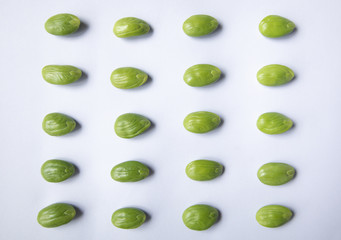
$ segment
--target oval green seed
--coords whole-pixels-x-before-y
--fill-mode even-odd
[[[150,29],[150,26],[144,21],[140,19],[133,17],[127,17],[119,20],[115,23],[113,31],[116,36],[122,38],[124,38],[138,36],[148,33]]]
[[[112,218],[111,220],[113,225],[119,228],[126,229],[134,229],[139,227],[144,223],[146,218],[146,214],[143,211],[136,208],[122,208],[117,210],[113,213]]]
[[[73,175],[75,171],[75,166],[70,163],[62,160],[58,160],[54,159],[53,160],[49,160],[44,163],[41,168],[41,174],[46,181],[51,182],[61,182],[67,179]]]
[[[282,114],[274,112],[263,113],[257,120],[257,125],[258,129],[264,133],[269,134],[280,134],[285,132],[289,130],[293,125],[293,121],[289,118]]]
[[[272,64],[262,67],[257,73],[257,80],[262,84],[266,86],[277,86],[282,85],[291,81],[294,77],[294,72],[289,68],[285,66],[277,64]]]
[[[46,65],[42,70],[42,75],[45,81],[52,84],[59,85],[64,85],[69,84],[76,81],[80,79],[82,75],[82,71],[79,69],[73,66],[67,65]]]
[[[188,36],[195,37],[207,35],[211,33],[217,29],[219,23],[216,19],[210,16],[206,15],[194,15],[190,17],[183,23],[183,30]]]
[[[50,113],[45,116],[43,120],[42,127],[44,131],[48,134],[52,136],[61,136],[69,133],[74,130],[74,129],[76,125],[76,121],[70,117],[66,115],[59,113]]]
[[[213,130],[219,126],[221,121],[220,117],[218,115],[211,112],[203,111],[197,111],[199,112],[194,112],[187,115],[183,122],[185,129],[191,132],[196,133],[205,133]]]
[[[68,223],[74,218],[76,214],[76,210],[75,209],[72,205],[63,203],[55,203],[44,208],[38,213],[37,220],[40,225],[47,228],[51,228],[60,226]]]
[[[221,175],[223,171],[223,166],[217,162],[209,160],[195,160],[188,164],[186,168],[186,172],[187,176],[193,180],[200,181],[204,181],[211,180]]]
[[[287,164],[283,163],[267,163],[260,167],[257,174],[258,177],[261,182],[267,185],[275,186],[284,184],[292,180],[295,174],[295,169],[291,166]]]
[[[149,175],[149,171],[148,167],[141,163],[137,161],[127,161],[119,164],[113,167],[111,171],[111,177],[115,180],[121,182],[134,182],[139,181],[145,178]]]
[[[45,26],[46,31],[51,34],[56,35],[67,35],[77,31],[80,25],[80,21],[79,18],[71,14],[63,13],[65,14],[58,14],[51,17],[46,21]]]
[[[132,113],[125,113],[127,114],[120,115],[116,120],[114,128],[117,135],[122,138],[132,138],[137,136],[141,134],[147,130],[151,125],[151,122],[145,117],[141,115]]]
[[[121,68],[118,68],[113,71],[111,75],[111,82],[114,87],[121,89],[129,89],[138,87],[142,85],[147,81],[148,77],[148,75],[144,72],[138,69],[130,67],[125,67]]]
[[[208,205],[198,204],[199,205],[194,205],[186,209],[183,213],[182,218],[185,225],[190,229],[200,231],[205,230],[211,227],[217,221],[219,214],[218,210],[217,209],[213,207]]]
[[[278,227],[286,223],[291,219],[293,214],[291,210],[283,206],[279,205],[267,205],[258,210],[256,214],[256,219],[260,225],[264,226],[265,227],[273,228]]]
[[[208,85],[213,83],[219,79],[221,74],[221,73],[220,69],[212,65],[206,64],[197,64],[187,69],[183,77],[184,81],[190,86],[195,87],[199,87]]]
[[[295,28],[295,24],[291,21],[283,17],[275,15],[269,15],[262,20],[259,25],[259,31],[265,36],[271,38],[276,38],[281,37],[287,35],[292,32]]]

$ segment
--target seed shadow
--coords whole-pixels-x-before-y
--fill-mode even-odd
[[[75,214],[74,220],[79,218],[84,214],[83,209],[82,211],[79,207],[72,205],[76,211],[76,216]]]
[[[145,213],[146,217],[144,224],[149,222],[151,219],[151,215],[145,211],[141,210]]]

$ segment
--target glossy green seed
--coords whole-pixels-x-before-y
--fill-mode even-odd
[[[194,112],[187,115],[183,122],[184,127],[189,131],[195,133],[205,133],[213,130],[219,126],[221,121],[220,117],[216,114],[210,112],[204,111],[197,111],[199,112]]]
[[[141,115],[132,113],[125,113],[127,114],[120,115],[116,120],[114,128],[117,135],[122,138],[132,138],[137,136],[141,134],[147,130],[151,125],[151,122],[145,117]]]
[[[262,67],[257,73],[257,80],[262,84],[266,86],[277,86],[285,84],[291,81],[294,77],[294,72],[289,68],[285,66],[277,64],[272,64]]]
[[[194,205],[186,209],[183,214],[182,217],[184,224],[190,229],[200,231],[205,230],[211,227],[217,221],[219,214],[218,210],[217,209],[213,207],[208,205],[198,204],[199,205]]]
[[[58,160],[54,159],[53,160],[49,160],[44,163],[41,168],[41,174],[46,181],[51,182],[61,182],[67,179],[73,175],[75,171],[75,166],[70,163],[62,160]]]
[[[286,223],[291,219],[293,214],[291,210],[283,206],[279,205],[267,205],[258,210],[256,214],[256,219],[260,225],[264,226],[265,227],[273,228],[278,227]]]
[[[40,225],[47,228],[51,228],[60,226],[68,223],[74,218],[76,214],[76,210],[75,209],[72,205],[63,203],[55,203],[44,208],[38,213],[37,220]]]
[[[111,171],[111,177],[115,180],[121,182],[134,182],[139,181],[145,178],[149,175],[149,170],[147,166],[137,161],[127,161],[119,164],[113,167]]]
[[[257,120],[257,125],[258,129],[264,133],[269,134],[280,134],[285,132],[289,130],[293,125],[293,123],[291,119],[282,114],[274,112],[263,113]]]
[[[190,86],[195,87],[199,87],[211,84],[218,80],[220,77],[221,73],[220,69],[212,65],[206,64],[197,64],[187,69],[183,77],[184,81]]]
[[[148,77],[148,75],[144,72],[138,69],[130,67],[125,67],[121,68],[118,68],[113,71],[111,75],[111,84],[117,88],[124,89],[129,89],[138,87],[142,85],[147,81]]]
[[[287,164],[283,163],[267,163],[260,167],[257,174],[258,177],[261,182],[267,185],[275,186],[284,184],[292,180],[295,174],[295,169],[291,166]]]
[[[80,21],[79,18],[71,14],[65,14],[67,13],[63,14],[58,14],[51,17],[46,21],[45,26],[46,31],[51,34],[56,35],[67,35],[77,31],[80,25]]]
[[[223,171],[223,166],[217,162],[209,160],[196,160],[189,163],[186,167],[186,172],[187,176],[193,180],[200,181],[204,181],[211,180],[221,175]]]
[[[216,19],[210,16],[206,15],[194,15],[190,17],[183,23],[183,30],[188,36],[195,37],[207,35],[211,33],[217,29],[219,23]]]
[[[113,225],[119,228],[126,229],[134,229],[139,227],[144,223],[146,218],[146,214],[143,211],[136,208],[122,208],[117,210],[113,213],[111,221],[112,221]]]
[[[138,36],[148,33],[150,29],[150,26],[144,21],[140,19],[132,17],[127,17],[119,20],[115,23],[113,31],[116,36],[122,38],[124,38]]]
[[[80,79],[82,75],[82,71],[79,69],[73,66],[67,65],[46,65],[42,70],[42,75],[45,81],[52,84],[59,85],[64,85],[69,84],[76,81]]]
[[[269,15],[262,20],[259,25],[259,31],[265,36],[271,38],[276,38],[281,37],[287,35],[292,32],[295,28],[295,24],[291,21],[287,19],[280,16],[274,15]]]
[[[43,120],[42,127],[44,131],[48,134],[52,136],[61,136],[69,133],[75,129],[76,124],[75,120],[68,116],[60,113],[50,113],[45,116]]]

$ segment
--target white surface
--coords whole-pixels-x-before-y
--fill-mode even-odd
[[[246,239],[341,240],[340,147],[340,123],[341,5],[340,1],[284,0],[258,0],[220,1],[216,0],[130,1],[74,1],[66,0],[50,1],[0,0],[1,36],[0,40],[1,112],[1,182],[0,239],[43,239],[58,240],[77,239],[172,240],[177,239],[216,240],[225,239],[242,240]],[[43,229],[35,220],[39,209],[56,202],[67,202],[78,206],[84,214],[68,224],[54,229]],[[211,229],[201,232],[191,231],[184,226],[181,219],[183,210],[195,203],[207,203],[218,208],[222,215],[221,220]],[[156,126],[136,139],[124,140],[114,134],[113,125],[117,116],[127,112],[141,113],[151,119]],[[291,183],[278,187],[272,187],[261,184],[255,175],[260,165],[272,161],[281,161],[293,165],[297,170],[297,176]],[[43,81],[40,68],[48,64],[70,64],[80,67],[88,78],[69,86],[54,86]],[[183,73],[190,65],[208,63],[218,66],[226,76],[214,85],[202,89],[189,87],[182,80]],[[110,170],[115,164],[129,160],[140,160],[155,170],[152,176],[138,183],[126,184],[114,182],[110,177]],[[139,67],[151,75],[152,81],[139,89],[126,91],[113,88],[109,79],[112,70],[124,66]],[[44,31],[44,23],[51,15],[67,12],[77,15],[88,27],[79,34],[68,37],[55,37]],[[189,112],[207,110],[218,113],[225,121],[217,131],[202,136],[187,132],[182,125],[183,119]],[[194,182],[186,177],[184,170],[187,163],[200,157],[220,161],[225,167],[225,173],[216,180],[208,182]],[[201,39],[187,37],[182,31],[182,23],[188,16],[204,12],[217,18],[223,28],[215,34]],[[292,68],[298,77],[293,82],[281,87],[271,88],[260,85],[255,78],[257,70],[264,65],[274,63],[284,64]],[[265,38],[257,31],[260,20],[268,14],[279,14],[296,22],[297,31],[288,38],[274,40]],[[40,166],[45,160],[53,158],[68,160],[76,164],[81,173],[62,183],[54,184],[45,182],[40,175]],[[51,112],[62,112],[74,117],[81,125],[81,129],[65,137],[50,137],[41,130],[42,117]],[[255,219],[256,210],[267,204],[282,204],[293,209],[295,215],[291,222],[277,229],[268,229],[260,226]],[[270,111],[279,111],[295,120],[295,128],[283,135],[268,136],[258,131],[255,125],[258,115]],[[115,21],[126,16],[138,17],[147,21],[153,28],[152,34],[138,39],[128,40],[116,38],[111,31]],[[136,206],[146,211],[152,218],[137,230],[122,230],[114,227],[110,221],[113,210],[127,206]]]

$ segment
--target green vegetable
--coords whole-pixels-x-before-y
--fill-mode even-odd
[[[269,15],[262,20],[259,25],[259,31],[265,36],[271,38],[276,38],[281,37],[287,35],[292,32],[295,28],[295,24],[291,21],[287,19],[280,16],[274,15]]]
[[[195,37],[207,35],[211,33],[217,29],[219,23],[216,19],[210,16],[206,15],[194,15],[190,17],[183,23],[183,30],[188,36]]]
[[[221,121],[220,117],[216,114],[210,112],[204,111],[197,111],[199,112],[194,112],[187,115],[183,122],[184,127],[189,131],[195,133],[205,133],[213,130],[219,126]]]
[[[48,134],[52,136],[61,136],[69,133],[75,129],[76,124],[75,120],[68,116],[60,113],[50,113],[45,116],[43,120],[42,127],[44,131]]]
[[[199,87],[211,84],[218,80],[220,77],[221,73],[220,69],[212,65],[206,64],[197,64],[187,69],[183,77],[184,81],[190,86],[195,87]]]
[[[67,65],[46,65],[42,70],[42,75],[45,81],[52,84],[60,85],[64,85],[69,84],[76,81],[81,78],[82,74],[81,70],[73,66]]]
[[[264,133],[269,134],[280,134],[285,132],[289,130],[293,125],[293,123],[291,119],[279,113],[273,112],[263,113],[257,120],[257,125],[258,129]]]
[[[58,160],[54,159],[53,160],[49,160],[44,163],[41,168],[41,174],[46,181],[51,182],[61,182],[67,179],[73,175],[75,171],[75,167],[70,163],[62,160]]]
[[[279,205],[267,205],[258,210],[256,214],[256,219],[260,225],[264,226],[265,227],[273,228],[278,227],[286,223],[291,219],[293,214],[292,214],[291,210],[283,206]]]
[[[258,171],[257,175],[260,181],[265,184],[275,186],[284,184],[290,181],[294,177],[295,173],[295,169],[291,166],[287,164],[283,163],[267,163],[260,167]]]
[[[63,203],[55,203],[44,208],[38,213],[37,220],[40,225],[47,228],[51,228],[60,226],[68,223],[75,217],[76,213],[76,212],[75,208],[71,205]]]
[[[277,64],[273,64],[262,67],[257,73],[257,78],[259,82],[260,83],[266,86],[277,86],[282,85],[291,81],[294,77],[294,72],[289,68],[285,66]]]
[[[212,180],[213,179],[221,175],[223,171],[223,166],[217,162],[209,160],[195,160],[188,164],[186,168],[186,172],[187,176],[193,180],[200,181]]]
[[[79,18],[71,14],[63,13],[65,14],[58,14],[51,17],[46,21],[45,26],[46,31],[51,34],[56,35],[67,35],[77,31],[80,25],[80,21]]]
[[[119,164],[114,167],[113,168],[111,172],[111,177],[115,180],[121,182],[134,182],[139,181],[145,178],[149,175],[149,171],[148,167],[141,163],[137,161],[127,161]]]
[[[123,89],[129,89],[138,87],[142,85],[147,81],[148,77],[148,75],[144,72],[138,69],[130,67],[124,67],[122,68],[118,68],[113,71],[111,75],[111,81],[112,85],[118,88]]]
[[[141,134],[147,130],[151,125],[151,122],[145,117],[141,115],[132,113],[125,113],[127,114],[120,115],[116,120],[114,128],[117,135],[122,138],[132,138],[137,136]]]
[[[117,210],[113,213],[111,221],[112,221],[113,225],[119,228],[126,229],[132,229],[140,227],[145,221],[146,217],[146,215],[143,211],[136,208],[122,208]]]
[[[190,229],[200,231],[205,230],[209,228],[217,221],[219,214],[219,213],[217,209],[213,207],[208,205],[198,204],[199,205],[194,205],[186,209],[183,214],[182,217],[184,224]]]
[[[119,20],[115,23],[113,31],[116,36],[122,38],[124,38],[138,36],[148,33],[150,29],[150,26],[144,21],[140,19],[132,17],[127,17]]]

